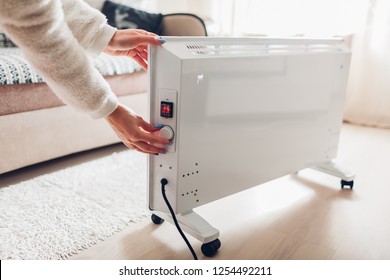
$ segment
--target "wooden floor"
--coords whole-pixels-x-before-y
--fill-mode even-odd
[[[296,175],[287,176],[195,209],[203,217],[215,227],[219,229],[222,246],[214,259],[312,259],[316,260],[329,259],[390,259],[390,130],[363,127],[344,124],[341,136],[338,161],[357,173],[353,191],[340,188],[340,180],[313,170],[304,170]],[[148,218],[142,222],[130,226],[125,230],[70,258],[71,259],[192,259],[191,254],[174,226],[166,222],[160,225],[153,224]],[[190,241],[200,259],[205,259],[200,250],[201,243],[189,236]],[[74,161],[80,160],[75,156]]]

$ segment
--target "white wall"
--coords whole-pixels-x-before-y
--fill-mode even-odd
[[[208,6],[211,1],[203,0],[155,0],[156,5],[159,12],[164,13],[186,12],[190,13],[194,13],[204,15],[204,12],[207,10],[206,6]]]
[[[218,25],[219,29],[219,35],[226,36],[264,35],[277,36],[292,36],[296,34],[303,34],[313,36],[321,36],[342,35],[351,33],[364,16],[367,3],[370,0],[318,0],[314,1],[310,0],[252,0],[142,0],[153,2],[155,10],[162,13],[185,12],[194,13]]]
[[[191,13],[195,14],[199,16],[205,20],[208,27],[209,35],[230,35],[232,32],[232,26],[233,10],[234,0],[148,0],[150,1],[154,1],[156,10],[162,13],[173,13],[178,12]]]

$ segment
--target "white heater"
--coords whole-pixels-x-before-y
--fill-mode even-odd
[[[165,178],[169,182],[166,186],[166,195],[183,230],[203,242],[202,251],[206,256],[213,256],[220,247],[219,232],[192,210],[196,207],[306,168],[311,167],[341,178],[343,185],[353,186],[354,174],[338,166],[334,161],[337,151],[350,58],[350,52],[342,39],[291,39],[245,38],[181,37],[164,37],[167,41],[162,47],[151,47],[149,52],[150,86],[150,122],[164,126],[159,134],[172,140],[165,154],[153,155],[149,157],[148,199],[153,221],[157,224],[165,219],[172,220],[162,194],[161,180]]]

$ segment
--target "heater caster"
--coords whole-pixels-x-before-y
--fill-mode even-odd
[[[155,224],[162,224],[164,221],[165,220],[161,218],[154,214],[152,214],[151,217],[152,222]]]
[[[208,257],[212,257],[216,254],[218,250],[221,246],[221,243],[219,239],[217,239],[208,243],[206,243],[201,246],[201,250],[204,255]]]
[[[352,181],[349,181],[341,180],[341,188],[344,189],[344,186],[350,186],[351,191],[353,188],[354,183],[353,179]]]

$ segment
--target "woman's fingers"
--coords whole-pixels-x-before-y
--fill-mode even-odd
[[[165,153],[165,149],[163,148],[157,147],[145,142],[141,142],[141,141],[133,144],[138,150],[144,153],[154,154]]]
[[[141,117],[137,115],[131,110],[123,105],[119,105],[115,111],[111,115],[106,118],[118,136],[127,147],[146,153],[161,153],[166,151],[163,146],[169,143],[168,139],[160,137],[154,133],[157,129],[153,126],[145,121]]]
[[[138,63],[144,70],[148,70],[148,65],[146,61],[141,56],[137,54],[138,55],[132,56],[131,56],[137,64]]]

